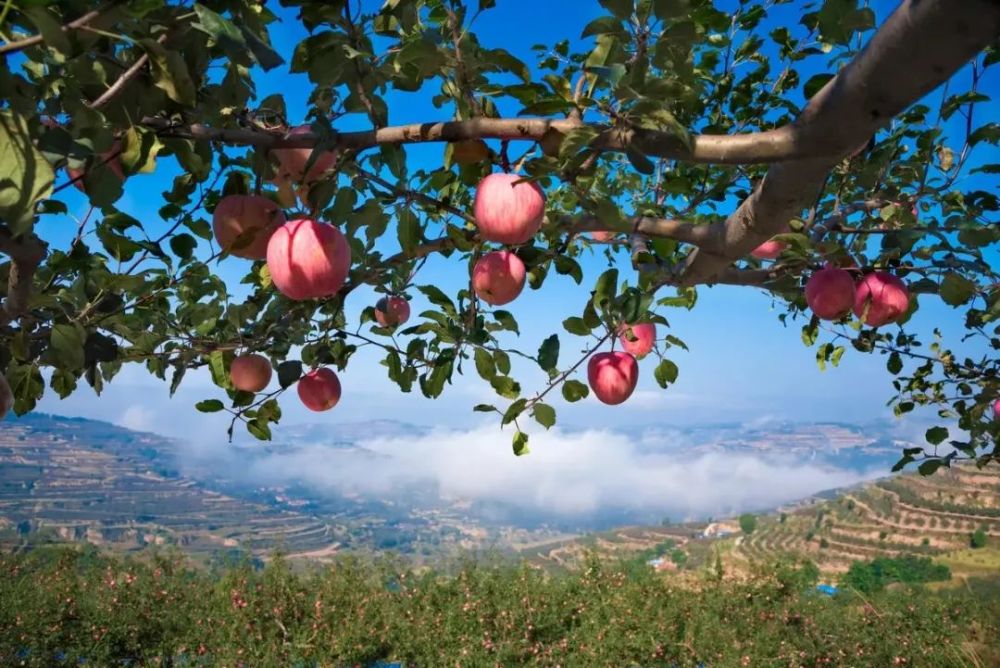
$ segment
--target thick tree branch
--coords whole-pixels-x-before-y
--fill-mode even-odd
[[[796,130],[790,126],[764,132],[739,135],[698,135],[693,138],[690,151],[672,134],[652,130],[617,128],[599,124],[590,124],[600,132],[592,147],[606,151],[621,151],[632,144],[649,156],[679,159],[691,162],[731,164],[768,163],[814,155],[817,150],[798,141]],[[565,133],[582,125],[579,120],[534,118],[512,119],[476,118],[467,120],[420,123],[361,131],[338,133],[335,144],[338,149],[361,150],[379,145],[436,142],[453,142],[471,139],[487,139],[539,141],[550,128]],[[165,136],[214,141],[232,145],[251,145],[268,148],[311,148],[319,138],[307,133],[288,139],[279,134],[245,129],[220,129],[199,124],[182,125],[160,117],[149,117],[142,119],[143,124]]]
[[[41,34],[35,36],[2,45],[0,45],[0,55],[15,53],[39,44],[44,41]],[[99,17],[109,5],[89,12],[63,26],[61,31],[66,32],[84,27]]]
[[[802,212],[816,197],[828,173],[841,157],[860,144],[905,108],[934,89],[994,39],[1000,29],[1000,3],[987,0],[905,0],[887,20],[863,51],[817,93],[792,125],[797,142],[815,149],[815,157],[790,161],[772,166],[757,189],[726,221],[712,226],[723,242],[722,252],[712,253],[697,250],[690,255],[682,272],[681,283],[687,285],[709,282],[729,264],[769,238],[785,230],[789,220]]]

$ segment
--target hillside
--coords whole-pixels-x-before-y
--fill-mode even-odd
[[[927,478],[908,473],[824,495],[756,517],[756,527],[748,534],[741,531],[737,517],[710,523],[688,523],[658,527],[631,527],[591,534],[582,538],[523,547],[520,554],[535,566],[558,570],[574,566],[589,552],[631,560],[665,558],[659,569],[689,573],[714,565],[717,554],[729,573],[748,573],[781,557],[809,558],[826,575],[834,578],[848,569],[852,562],[907,555],[927,556],[949,565],[957,576],[1000,575],[1000,469],[959,466]],[[972,550],[971,535],[982,529],[988,545]]]
[[[233,497],[205,487],[179,475],[173,467],[170,440],[87,420],[34,415],[4,424],[0,432],[0,544],[15,546],[30,535],[34,542],[49,539],[86,542],[118,550],[135,550],[150,545],[179,545],[189,553],[207,555],[240,547],[263,553],[280,545],[290,552],[308,552],[319,556],[337,549],[329,526],[314,516]]]

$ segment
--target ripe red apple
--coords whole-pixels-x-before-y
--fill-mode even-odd
[[[272,368],[268,359],[261,354],[247,354],[238,356],[233,360],[230,370],[230,379],[235,389],[253,393],[259,392],[265,388],[271,380]]]
[[[589,384],[596,397],[605,404],[614,405],[623,403],[634,392],[638,379],[638,365],[635,357],[626,352],[617,351],[594,354],[588,362],[588,378]]]
[[[855,300],[855,286],[853,278],[848,271],[834,266],[829,266],[812,274],[805,287],[805,298],[812,311],[820,318],[826,320],[838,320],[851,311]]]
[[[0,420],[4,419],[6,415],[12,407],[14,402],[12,391],[4,375],[0,373]]]
[[[286,222],[284,214],[276,203],[266,197],[254,195],[228,195],[219,201],[213,213],[213,229],[216,240],[223,250],[228,250],[233,256],[255,260],[266,259],[268,243],[273,232]],[[244,236],[238,248],[231,248],[240,236]]]
[[[751,252],[752,256],[759,259],[773,260],[777,258],[785,248],[785,244],[779,241],[769,240],[760,245]]]
[[[344,284],[351,264],[350,247],[345,237],[336,227],[310,219],[295,219],[281,226],[272,235],[267,248],[267,264],[273,282],[277,289],[290,299],[301,300],[325,297],[335,294]]]
[[[606,242],[610,241],[614,239],[616,235],[614,232],[608,231],[594,231],[590,233],[592,238],[596,241],[602,242]]]
[[[91,159],[90,168],[94,169],[97,165],[102,164],[114,174],[119,180],[123,181],[125,177],[120,157],[120,145],[117,141],[111,149]],[[67,173],[76,188],[85,193],[84,181],[86,170],[67,167]]]
[[[508,251],[495,251],[482,256],[473,268],[472,279],[473,289],[478,297],[490,304],[495,306],[507,304],[515,299],[521,292],[525,283],[526,271],[523,262],[514,254]]]
[[[311,371],[300,378],[297,385],[297,391],[301,401],[309,409],[317,412],[329,410],[337,404],[341,396],[342,390],[339,379],[334,371],[326,367],[322,367]]]
[[[523,244],[535,235],[541,226],[545,210],[545,196],[540,187],[534,182],[515,183],[522,178],[514,174],[494,173],[484,178],[478,186],[474,202],[474,215],[480,235],[486,240],[506,244]]]
[[[383,327],[393,327],[404,324],[408,319],[410,315],[410,307],[408,302],[405,298],[397,296],[382,297],[376,304],[375,309],[375,318],[379,325]]]
[[[325,151],[318,155],[308,173],[304,175],[306,165],[314,148],[308,148],[280,148],[271,150],[279,162],[279,178],[284,177],[294,182],[304,181],[308,183],[314,182],[326,171],[334,166],[337,155],[336,151]],[[287,133],[286,138],[293,138],[312,133],[311,125],[305,124],[292,129]]]
[[[624,350],[629,353],[640,359],[647,355],[654,348],[656,337],[656,328],[654,323],[638,323],[633,325],[623,324],[619,327],[618,332],[619,340]],[[630,333],[633,340],[629,339]]]
[[[994,420],[1000,420],[1000,399],[996,399],[993,404],[992,407],[994,414]],[[2,415],[0,415],[0,419],[2,419]]]
[[[854,312],[859,318],[864,315],[866,324],[876,327],[897,321],[909,309],[909,294],[906,285],[897,277],[887,272],[879,271],[865,275],[856,288],[854,304]]]

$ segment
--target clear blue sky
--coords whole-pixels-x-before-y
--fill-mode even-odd
[[[814,361],[815,351],[800,344],[800,321],[785,327],[776,318],[782,310],[766,293],[746,288],[702,287],[695,311],[662,311],[672,324],[671,332],[685,341],[692,350],[672,355],[680,367],[679,383],[664,392],[652,380],[653,360],[642,363],[639,390],[626,405],[611,408],[590,400],[573,406],[554,400],[562,424],[615,426],[628,423],[683,424],[756,419],[763,417],[799,420],[834,420],[858,422],[885,416],[891,385],[882,357],[847,352],[839,368],[820,373]],[[421,423],[463,426],[481,423],[483,416],[470,412],[473,404],[485,401],[504,403],[473,373],[457,378],[436,403],[417,394],[403,395],[385,377],[376,355],[361,352],[342,376],[345,397],[330,414],[311,414],[300,407],[293,392],[282,399],[286,422],[313,421],[336,422],[388,417]],[[86,386],[64,402],[49,393],[39,407],[49,412],[98,417],[170,434],[225,438],[221,417],[196,414],[192,404],[199,399],[224,396],[201,375],[189,376],[174,401],[167,401],[167,388],[139,368],[122,374],[98,400]],[[497,8],[485,13],[474,26],[483,45],[504,47],[533,67],[536,60],[530,46],[570,36],[578,46],[583,26],[604,12],[594,0],[498,0]],[[562,332],[561,319],[580,312],[596,275],[608,265],[597,253],[585,261],[586,276],[582,287],[563,276],[552,276],[541,291],[526,291],[511,307],[521,324],[520,346],[533,352],[544,337],[558,331],[563,339],[562,362],[570,360],[583,343]],[[156,174],[131,177],[119,206],[154,228],[162,225],[156,214],[161,193],[177,169],[165,160]],[[303,121],[310,85],[305,75],[292,75],[284,67],[256,76],[259,98],[280,91],[285,97],[293,123]],[[933,297],[923,297],[920,310],[908,327],[928,335],[938,326],[949,340],[957,344],[964,316]],[[390,93],[387,100],[392,124],[447,118],[450,112],[433,108],[429,91],[415,94]],[[418,282],[454,286],[465,280],[463,264],[435,259],[426,266]],[[271,31],[278,51],[289,61],[295,44],[307,34],[290,14]],[[41,226],[42,235],[63,247],[76,229],[71,220],[48,217]],[[442,144],[406,147],[411,166],[418,167],[441,161]],[[526,392],[543,386],[544,376],[536,367],[523,366],[519,375]],[[218,270],[234,286],[247,268],[241,260],[229,259]],[[797,3],[774,9],[774,24],[797,25]],[[349,297],[347,312],[355,316],[375,298],[360,290]],[[71,211],[81,214],[86,208],[82,197],[71,188],[67,196]],[[337,126],[341,129],[366,128],[364,118],[352,117]],[[880,23],[896,3],[873,2]],[[985,82],[987,90],[1000,91],[996,67]],[[366,10],[382,4],[366,0]],[[417,297],[414,312],[419,314],[421,301]],[[803,82],[813,72],[800,72]],[[996,150],[981,144],[980,151]],[[517,108],[501,109],[513,115]]]

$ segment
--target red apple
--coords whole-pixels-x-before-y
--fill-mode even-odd
[[[479,232],[483,239],[504,244],[523,244],[535,235],[541,226],[545,210],[545,197],[540,187],[534,182],[515,183],[521,179],[518,175],[495,173],[484,178],[478,186],[474,202],[474,215]]]
[[[994,420],[1000,420],[1000,399],[996,399],[993,404],[992,407],[994,414]],[[2,419],[2,414],[0,414],[0,419]]]
[[[638,323],[633,325],[623,324],[619,327],[618,332],[619,340],[624,350],[629,353],[640,359],[647,355],[654,347],[656,339],[656,328],[654,323]]]
[[[408,301],[404,298],[398,296],[382,297],[376,304],[375,309],[375,318],[379,325],[383,327],[393,327],[401,325],[407,321],[410,315],[410,307]]]
[[[235,389],[253,393],[259,392],[265,388],[271,380],[272,368],[268,359],[260,354],[248,354],[238,356],[233,360],[230,370],[230,379]]]
[[[829,266],[812,274],[805,287],[805,297],[809,306],[818,317],[825,320],[838,320],[850,312],[854,304],[855,296],[855,286],[853,278],[849,272],[838,267]]]
[[[297,386],[297,392],[303,404],[311,410],[319,412],[331,409],[338,403],[342,391],[339,379],[334,371],[324,366],[307,373],[299,379]]]
[[[277,289],[290,299],[301,300],[325,297],[335,294],[344,284],[351,264],[350,247],[345,237],[336,227],[310,219],[295,219],[281,226],[272,235],[267,248],[267,264],[273,282]]]
[[[268,242],[274,231],[286,222],[284,214],[276,203],[266,197],[254,195],[228,195],[219,201],[213,213],[213,229],[216,240],[222,249],[237,257],[255,260],[266,259]],[[232,248],[233,244],[241,236],[240,247]]]
[[[864,276],[856,289],[854,303],[854,312],[859,317],[864,316],[865,323],[875,328],[896,321],[905,314],[909,307],[909,292],[903,281],[888,272],[878,271]]]
[[[318,156],[304,178],[305,167],[313,151],[312,147],[307,148],[279,148],[271,150],[279,162],[279,178],[284,177],[294,182],[300,182],[304,180],[308,183],[314,182],[326,171],[332,168],[336,161],[336,151],[325,151]],[[312,133],[311,125],[305,124],[292,129],[287,133],[286,138],[294,138]]]
[[[613,231],[594,231],[590,233],[593,240],[601,242],[608,242],[614,239],[616,235]]]
[[[523,262],[514,254],[508,251],[494,251],[483,256],[474,267],[472,275],[473,288],[477,296],[493,306],[504,305],[514,300],[521,292],[525,283],[526,271]]]
[[[751,252],[752,256],[759,259],[773,260],[777,258],[785,248],[785,244],[779,241],[769,240],[760,245]]]
[[[0,420],[4,419],[6,415],[12,407],[14,402],[12,391],[4,375],[0,373]]]
[[[634,392],[638,379],[638,365],[635,357],[626,352],[615,351],[595,354],[590,359],[588,363],[588,378],[589,384],[596,397],[605,404],[614,405],[623,403]]]

